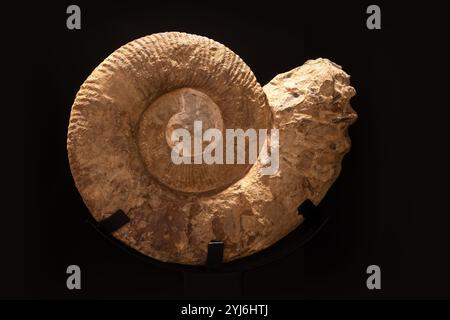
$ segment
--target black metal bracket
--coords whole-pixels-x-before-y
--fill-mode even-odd
[[[121,210],[119,210],[114,213],[108,217],[95,224],[94,227],[96,228],[100,231],[104,233],[109,234],[119,229],[130,221],[129,217]]]
[[[223,262],[224,243],[221,241],[213,240],[209,242],[208,247],[207,258],[206,265],[207,269],[214,270],[219,268],[222,266]]]

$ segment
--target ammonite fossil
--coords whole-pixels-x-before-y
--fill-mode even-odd
[[[122,209],[131,221],[113,233],[115,237],[144,254],[161,261],[195,265],[203,264],[206,259],[208,243],[212,240],[224,241],[224,262],[244,257],[268,247],[297,227],[303,221],[296,208],[307,199],[318,204],[338,175],[342,158],[350,147],[346,128],[357,118],[348,101],[356,92],[349,84],[349,76],[337,65],[326,59],[309,60],[302,66],[277,76],[262,89],[249,67],[237,55],[220,43],[201,36],[175,32],[150,35],[131,42],[116,50],[95,69],[81,87],[72,106],[67,143],[71,170],[77,187],[85,203],[96,220],[102,220]],[[171,138],[179,127],[192,133],[194,121],[201,121],[204,130],[210,127],[224,133],[228,128],[251,129],[277,129],[279,133],[279,155],[276,173],[268,175],[261,172],[268,164],[259,143],[257,160],[253,163],[173,163],[171,155],[175,146]],[[204,148],[187,156],[200,157]],[[268,135],[265,145],[272,145]]]

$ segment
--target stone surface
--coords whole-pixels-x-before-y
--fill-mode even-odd
[[[233,52],[221,44],[203,37],[181,33],[161,33],[138,39],[118,49],[96,68],[81,87],[72,108],[67,143],[70,165],[76,185],[90,211],[100,221],[121,208],[130,218],[131,222],[115,232],[114,236],[140,252],[161,261],[195,265],[206,262],[207,246],[210,240],[224,240],[224,260],[229,261],[252,254],[270,246],[298,226],[303,221],[296,208],[307,198],[318,204],[340,172],[340,162],[350,146],[346,128],[357,118],[348,101],[356,93],[349,83],[349,76],[337,65],[325,59],[311,60],[300,67],[276,77],[262,89],[249,67]],[[171,144],[167,139],[167,133],[179,126],[189,126],[189,120],[203,119],[209,128],[278,128],[280,132],[280,168],[274,176],[261,175],[262,159],[251,165],[191,165],[175,166],[170,159]]]

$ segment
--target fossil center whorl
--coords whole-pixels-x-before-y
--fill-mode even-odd
[[[234,120],[224,121],[223,112],[226,105],[216,103],[207,92],[200,89],[186,87],[170,91],[162,95],[152,102],[144,112],[140,120],[137,140],[141,156],[149,174],[165,185],[177,191],[196,193],[211,191],[219,191],[243,177],[252,164],[207,164],[202,160],[207,146],[216,141],[203,139],[203,134],[209,129],[217,129],[223,134],[226,128],[235,127]],[[184,144],[184,138],[179,136],[181,130],[187,132],[190,139],[190,144],[187,155],[184,149],[174,149],[177,144]],[[174,163],[171,152],[176,152],[182,157],[191,158],[191,163]],[[202,163],[194,162],[198,160]]]
[[[167,123],[165,131],[166,141],[169,147],[172,148],[176,145],[172,139],[175,136],[174,131],[181,128],[186,130],[189,132],[191,139],[191,146],[194,146],[194,137],[205,130],[213,128],[220,130],[222,133],[224,126],[222,116],[219,108],[213,100],[207,95],[198,90],[190,88],[183,88],[168,93],[160,97],[158,103],[162,105],[166,105],[170,103],[176,103],[180,111],[172,116]],[[203,141],[201,150],[193,150],[192,157],[199,155],[204,149],[209,143]],[[197,133],[194,129],[194,122],[201,123],[201,131],[197,130]]]

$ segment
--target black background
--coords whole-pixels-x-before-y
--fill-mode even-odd
[[[351,101],[360,118],[349,130],[353,149],[345,156],[341,174],[320,205],[320,210],[330,211],[331,219],[326,226],[305,248],[305,265],[301,264],[301,257],[295,253],[274,263],[245,273],[243,279],[244,298],[450,298],[448,239],[445,221],[447,213],[432,208],[434,190],[425,173],[427,136],[423,117],[427,109],[424,72],[428,65],[422,53],[431,35],[423,21],[433,20],[425,6],[381,4],[382,30],[366,29],[366,9],[370,2],[350,3],[271,2],[250,4],[225,2],[207,3],[144,2],[98,3],[77,1],[82,13],[82,30],[66,29],[66,8],[70,3],[37,5],[31,11],[34,27],[25,31],[33,56],[31,68],[32,100],[26,104],[25,179],[25,206],[23,238],[11,242],[15,257],[0,292],[4,297],[54,298],[183,298],[183,278],[180,272],[147,264],[107,243],[85,221],[89,213],[75,187],[69,169],[66,151],[66,135],[71,105],[80,86],[94,68],[118,47],[141,36],[164,31],[182,31],[206,36],[227,45],[248,64],[262,85],[279,73],[287,71],[313,58],[326,57],[339,64],[349,73],[357,94]],[[66,266],[77,263],[82,269],[82,291],[66,290]],[[372,264],[380,265],[382,273],[382,290],[366,289],[366,267]],[[303,284],[299,275],[303,267],[305,278]]]

